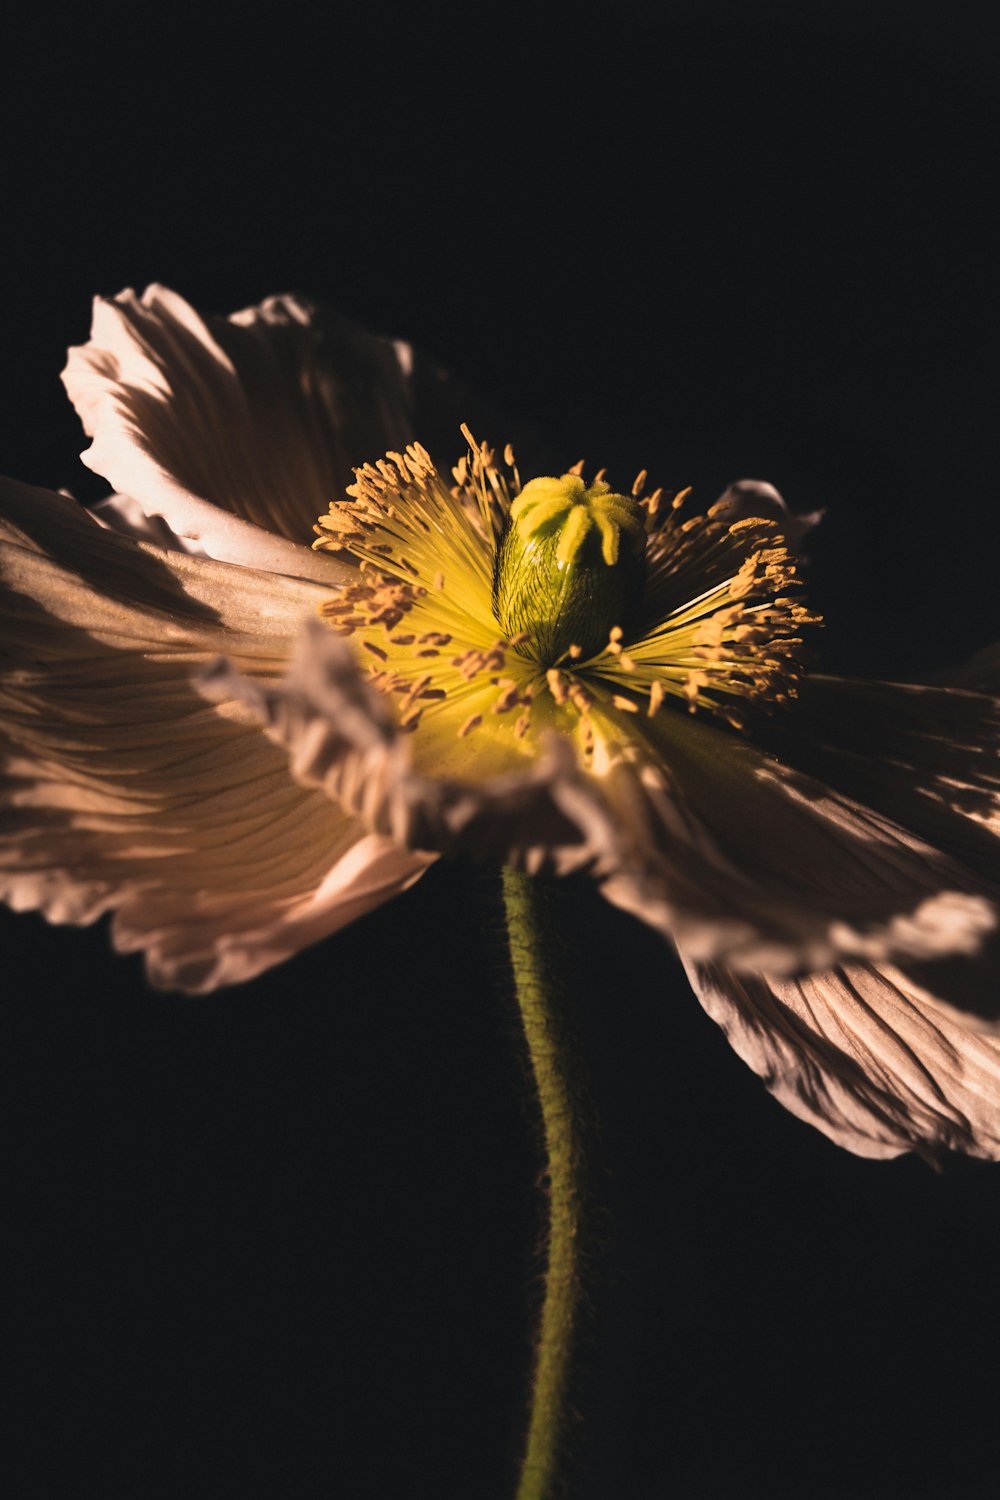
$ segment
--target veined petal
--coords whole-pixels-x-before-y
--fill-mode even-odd
[[[828,784],[878,809],[881,813],[957,855],[996,883],[1000,878],[1000,697],[964,688],[845,679],[815,674],[802,681],[795,712],[776,722],[768,734],[769,742],[783,757]]]
[[[17,909],[40,909],[52,921],[86,923],[113,911],[112,936],[119,950],[144,949],[152,983],[197,993],[250,977],[407,887],[428,863],[375,836],[318,792],[309,792],[290,780],[286,758],[231,699],[210,709],[190,684],[193,673],[224,649],[252,676],[277,676],[284,664],[290,642],[327,594],[320,586],[136,544],[101,528],[67,498],[4,481],[0,495],[0,619],[5,644],[0,689],[0,896]]]
[[[994,890],[1000,882],[1000,698],[962,688],[857,681],[816,675],[803,682],[796,711],[774,725],[767,738],[783,759],[841,793],[861,801],[959,861]],[[913,983],[932,994],[957,1019],[973,1025],[994,1022],[1000,1009],[994,977],[1000,964],[1000,931],[993,931],[979,954],[898,958]]]
[[[791,975],[823,969],[848,959],[923,963],[954,955],[981,954],[997,932],[1000,892],[995,884],[865,805],[839,793],[746,742],[682,715],[661,712],[653,721],[636,714],[607,727],[608,757],[601,785],[619,813],[626,854],[620,870],[604,884],[605,895],[676,940],[694,961],[717,960],[738,971]],[[997,1017],[996,989],[981,972],[976,998],[984,1019]]]
[[[864,1156],[885,1158],[913,1151],[933,1160],[949,1150],[1000,1160],[1000,1038],[979,1035],[946,1016],[895,967],[852,963],[796,978],[781,979],[737,974],[718,964],[700,964],[685,957],[685,967],[702,1005],[723,1030],[739,1056],[759,1075],[781,1103],[842,1146]]]
[[[111,300],[96,298],[90,342],[72,350],[62,378],[92,443],[83,460],[150,515],[162,515],[180,536],[208,523],[191,501],[206,501],[292,542],[310,538],[316,516],[350,484],[352,468],[372,454],[403,445],[410,437],[408,385],[399,349],[389,341],[369,335],[335,313],[292,296],[276,297],[230,317],[203,318],[175,293],[154,284],[140,296],[127,289]]]
[[[585,870],[600,876],[617,864],[617,837],[612,815],[592,780],[579,771],[571,745],[552,734],[534,760],[513,757],[524,768],[489,774],[478,744],[466,753],[467,776],[428,774],[412,765],[410,737],[402,732],[386,701],[363,680],[354,649],[328,628],[316,623],[305,631],[282,683],[251,680],[238,661],[221,659],[201,678],[200,691],[212,701],[239,700],[265,728],[269,738],[287,751],[293,776],[305,786],[321,786],[329,796],[373,830],[412,849],[452,855],[463,854],[519,866],[533,873],[569,874]]]

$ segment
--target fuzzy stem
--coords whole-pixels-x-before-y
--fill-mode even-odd
[[[552,1496],[566,1404],[573,1336],[581,1293],[580,1240],[583,1196],[582,1165],[566,1057],[555,999],[559,992],[558,975],[549,961],[550,938],[547,930],[543,883],[505,866],[501,875],[510,955],[518,1002],[542,1114],[546,1152],[549,1214],[547,1267],[531,1405],[530,1423],[517,1500],[548,1500]]]

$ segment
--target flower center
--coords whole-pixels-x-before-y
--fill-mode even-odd
[[[628,497],[611,492],[600,471],[588,488],[580,466],[558,478],[542,477],[523,485],[510,447],[502,459],[462,428],[470,448],[445,478],[419,444],[356,470],[356,481],[316,524],[316,548],[351,555],[359,568],[355,581],[331,594],[319,611],[335,630],[354,637],[374,688],[395,700],[399,724],[438,774],[466,775],[472,767],[464,741],[476,734],[475,775],[499,774],[525,755],[535,755],[547,730],[573,737],[586,765],[596,764],[602,734],[629,715],[637,737],[666,706],[713,714],[738,730],[748,727],[750,711],[790,703],[803,665],[802,627],[819,621],[799,599],[795,560],[776,522],[765,517],[738,516],[734,502],[723,498],[702,515],[684,515],[687,490],[670,499],[658,488],[647,494],[645,469],[638,474]]]
[[[626,629],[641,602],[646,535],[641,508],[634,500],[612,492],[606,482],[596,481],[588,488],[578,475],[566,474],[559,478],[541,477],[528,482],[511,505],[508,520],[495,561],[492,609],[506,638],[527,635],[519,651],[549,669],[575,648],[574,655],[589,656],[604,647],[613,628]]]

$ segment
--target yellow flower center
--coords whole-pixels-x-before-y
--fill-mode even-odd
[[[634,739],[670,700],[687,710],[708,712],[744,729],[750,706],[781,704],[794,696],[802,655],[801,627],[818,621],[790,592],[798,587],[795,562],[776,523],[765,518],[727,519],[726,503],[681,520],[686,490],[670,501],[659,488],[648,494],[643,471],[627,496],[610,491],[601,474],[587,487],[580,470],[522,484],[509,446],[502,464],[463,427],[470,449],[445,480],[419,444],[356,470],[356,484],[317,521],[315,548],[349,553],[360,566],[358,582],[331,596],[321,612],[335,630],[354,636],[374,686],[394,698],[401,729],[414,732],[418,759],[440,774],[486,776],[537,754],[539,737],[549,728],[574,739],[586,763],[599,768],[601,743],[628,726]],[[469,757],[466,740],[476,735],[475,757]]]

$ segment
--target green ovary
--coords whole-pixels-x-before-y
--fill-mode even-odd
[[[581,478],[568,474],[558,478],[543,477],[530,481],[515,499],[497,557],[493,589],[494,613],[506,638],[529,637],[518,649],[546,668],[556,665],[575,646],[574,655],[586,658],[603,649],[614,626],[626,629],[641,599],[646,538],[641,509],[634,500],[612,492],[602,481],[587,488]]]

